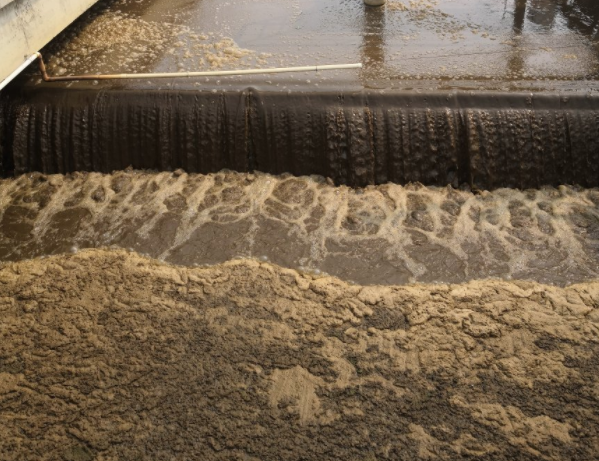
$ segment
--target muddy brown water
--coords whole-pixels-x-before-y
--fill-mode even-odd
[[[227,89],[252,87],[285,91],[332,89],[359,90],[363,88],[394,89],[458,89],[462,90],[487,89],[506,91],[597,91],[599,54],[596,44],[599,16],[599,8],[594,0],[516,0],[494,1],[466,0],[389,0],[384,8],[368,8],[360,1],[318,0],[120,0],[100,3],[47,48],[50,70],[55,74],[145,72],[160,72],[273,67],[362,62],[365,71],[339,71],[285,75],[220,77],[185,80],[71,83],[75,87],[111,88],[125,86],[129,88]]]
[[[591,93],[597,89],[597,5],[590,0],[446,1],[389,1],[385,11],[365,11],[360,1],[170,1],[121,1],[102,4],[47,48],[52,73],[186,70],[304,64],[335,58],[365,62],[364,72],[220,80],[43,85],[33,73],[12,85],[0,103],[0,165],[3,175],[26,174],[0,181],[0,459],[33,461],[192,460],[532,460],[597,459],[599,440],[597,369],[599,362],[599,192],[598,105]],[[547,95],[449,93],[450,90],[554,91]],[[206,173],[132,171],[61,174],[81,170],[108,172],[129,167]],[[427,89],[427,94],[388,94],[386,89]],[[226,167],[247,173],[217,172]]]
[[[359,189],[337,187],[320,176],[301,177],[225,172],[207,175],[126,171],[107,175],[85,172],[66,176],[33,174],[0,181],[0,260],[11,261],[94,248],[113,246],[130,249],[171,263],[188,266],[220,263],[236,258],[262,258],[282,266],[309,272],[322,272],[363,284],[401,284],[411,282],[459,282],[484,278],[525,279],[561,285],[596,279],[599,275],[599,190],[564,187],[522,191],[506,189],[480,193],[412,184],[405,186],[390,184]]]

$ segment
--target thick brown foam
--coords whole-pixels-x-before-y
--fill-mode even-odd
[[[207,268],[173,267],[126,251],[87,250],[76,254],[7,264],[0,267],[0,313],[3,321],[0,354],[0,455],[3,460],[136,460],[267,461],[412,460],[444,461],[469,458],[481,461],[595,459],[598,438],[597,391],[599,282],[560,288],[526,282],[479,281],[449,286],[360,287],[329,277],[316,277],[266,263],[243,260]]]

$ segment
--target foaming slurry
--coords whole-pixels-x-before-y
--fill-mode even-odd
[[[452,286],[426,285],[363,287],[328,277],[316,277],[258,261],[241,260],[204,268],[175,267],[127,251],[92,249],[73,254],[6,264],[0,267],[2,338],[0,345],[0,458],[4,461],[102,460],[277,461],[299,461],[383,460],[449,461],[474,458],[478,461],[519,460],[596,460],[599,432],[597,369],[599,362],[599,282],[593,282],[562,288],[521,281],[476,281]]]
[[[9,261],[75,251],[80,248],[114,246],[126,248],[182,266],[213,264],[237,258],[262,258],[283,266],[311,272],[323,272],[363,284],[399,284],[409,282],[454,282],[486,278],[525,279],[562,285],[595,279],[599,276],[599,190],[565,187],[530,190],[500,189],[479,194],[449,188],[427,188],[418,184],[373,186],[363,189],[336,187],[322,177],[300,177],[224,172],[207,175],[128,171],[107,175],[93,173],[46,176],[34,174],[0,182],[0,260]]]

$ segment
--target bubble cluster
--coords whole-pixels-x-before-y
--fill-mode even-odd
[[[164,65],[167,71],[193,71],[240,68],[267,64],[268,54],[240,48],[233,39],[222,34],[212,32],[204,33],[179,22],[173,18],[167,18],[163,21],[149,20],[134,12],[124,11],[115,6],[88,13],[87,20],[78,23],[48,48],[47,63],[50,73],[58,76],[94,73],[132,73],[149,72]]]

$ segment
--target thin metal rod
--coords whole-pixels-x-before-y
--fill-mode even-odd
[[[80,80],[98,80],[121,79],[141,79],[164,78],[182,78],[203,77],[256,74],[268,74],[279,73],[321,71],[343,69],[357,69],[362,68],[362,63],[352,64],[328,65],[322,65],[295,67],[258,69],[253,69],[222,71],[188,72],[168,73],[151,73],[129,74],[114,74],[92,75],[93,74],[54,77],[47,74],[47,70],[42,55],[38,53],[40,68],[43,80],[47,82],[73,81]]]
[[[24,61],[20,66],[0,83],[0,92],[4,88],[15,78],[25,69],[40,56],[39,53],[35,53]]]

